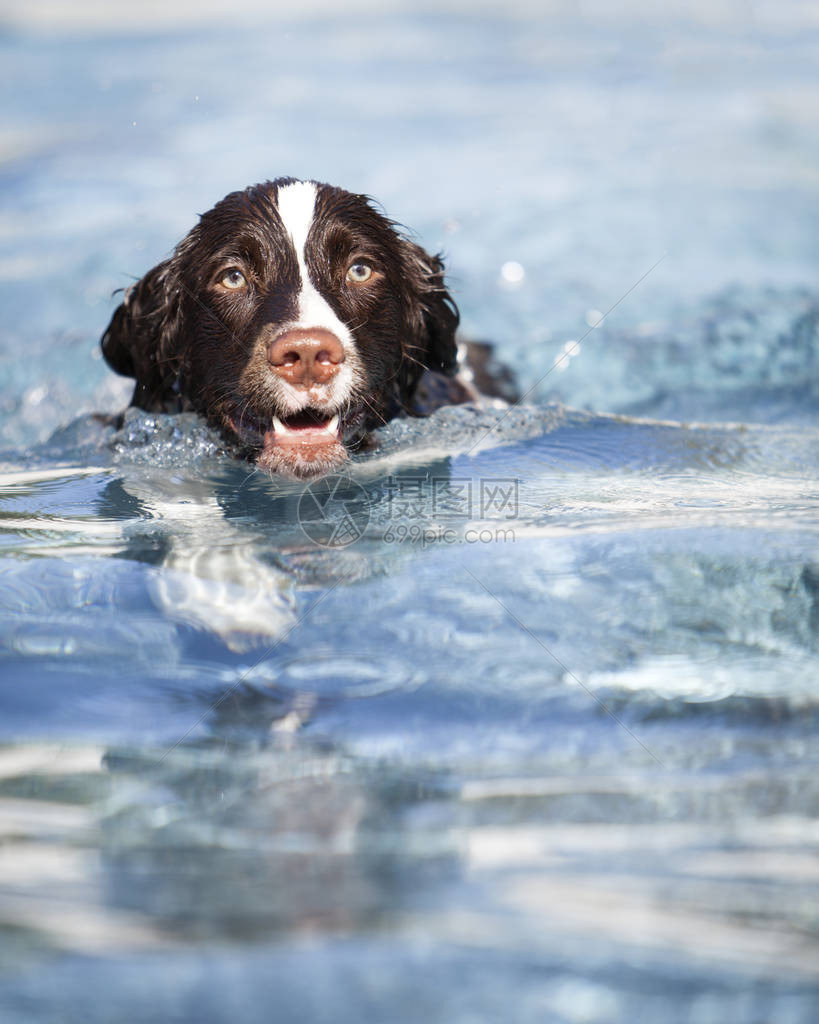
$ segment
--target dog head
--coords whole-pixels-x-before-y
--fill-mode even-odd
[[[128,290],[102,339],[103,355],[115,371],[136,378],[133,404],[151,411],[184,406],[201,412],[239,452],[266,470],[309,479],[338,467],[366,432],[408,407],[424,369],[453,374],[456,362],[457,308],[443,285],[443,263],[403,236],[366,198],[329,185],[280,178],[228,195],[203,216],[171,255]]]

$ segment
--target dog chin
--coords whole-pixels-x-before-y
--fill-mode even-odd
[[[280,443],[266,444],[257,458],[256,463],[259,468],[269,473],[293,480],[312,480],[334,471],[339,471],[348,460],[348,453],[343,443],[337,441],[313,446],[308,444],[284,444]]]

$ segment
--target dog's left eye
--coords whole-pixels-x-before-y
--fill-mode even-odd
[[[362,261],[357,261],[351,265],[347,271],[346,278],[347,282],[353,284],[363,284],[370,280],[373,274],[373,270],[370,265]]]
[[[219,279],[218,283],[225,288],[231,290],[238,290],[247,286],[247,281],[244,275],[238,268],[233,267],[226,270]]]

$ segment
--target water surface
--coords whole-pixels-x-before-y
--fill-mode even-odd
[[[380,13],[204,11],[201,20],[174,7],[134,25],[79,6],[73,22],[5,8],[0,48],[8,102],[3,113],[0,374],[0,1007],[4,1021],[444,1021],[813,1022],[819,1014],[817,669],[819,665],[819,298],[817,294],[816,25],[802,5],[600,10],[509,4],[502,15],[452,4],[441,14],[396,3]],[[129,390],[100,363],[96,345],[123,285],[163,257],[196,216],[229,189],[291,172],[374,193],[432,249],[445,248],[467,332],[493,339],[529,394],[519,407],[457,408],[383,429],[377,450],[354,458],[342,483],[309,494],[232,459],[198,419],[129,413],[119,431],[86,414],[121,409]]]

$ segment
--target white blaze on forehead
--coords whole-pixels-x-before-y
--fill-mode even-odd
[[[315,183],[299,181],[279,188],[277,199],[278,210],[282,221],[293,242],[300,267],[304,269],[304,252],[306,241],[314,216],[317,191]]]
[[[306,243],[314,217],[317,194],[317,187],[314,183],[300,181],[279,188],[277,198],[278,211],[283,224],[292,241],[301,277],[301,286],[298,302],[298,321],[289,327],[328,329],[338,337],[345,349],[352,344],[352,336],[310,279],[306,263]]]

